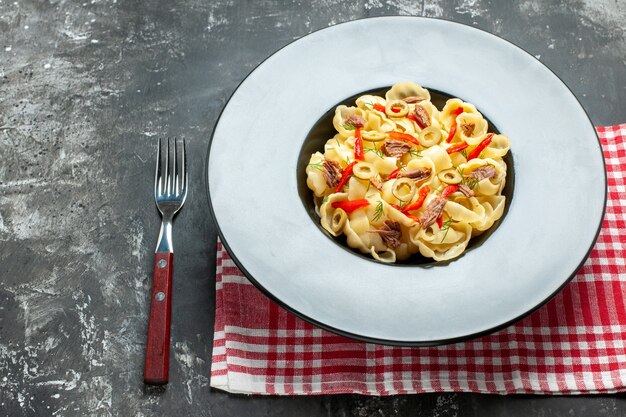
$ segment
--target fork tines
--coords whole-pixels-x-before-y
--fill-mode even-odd
[[[162,143],[165,139],[159,139],[158,148],[158,156],[156,165],[155,182],[155,197],[174,196],[181,196],[186,194],[187,186],[187,177],[186,144],[185,139],[179,140],[175,138],[167,138],[164,146]]]

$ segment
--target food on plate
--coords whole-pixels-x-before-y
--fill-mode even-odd
[[[349,246],[380,261],[391,263],[408,258],[417,253],[437,261],[453,259],[464,252],[471,238],[489,229],[503,214],[506,199],[502,192],[505,185],[507,166],[503,159],[510,147],[508,136],[489,132],[488,122],[473,104],[454,98],[448,100],[441,110],[433,104],[428,90],[413,82],[394,84],[383,97],[365,94],[357,98],[354,106],[339,105],[332,121],[337,133],[325,143],[323,152],[314,152],[306,168],[307,185],[313,192],[322,228],[335,237],[344,235]]]

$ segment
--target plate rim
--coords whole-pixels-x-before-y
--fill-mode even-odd
[[[266,296],[288,312],[305,321],[317,327],[335,334],[363,342],[390,346],[405,347],[428,347],[446,345],[465,341],[491,334],[510,326],[528,316],[542,307],[570,283],[587,260],[598,239],[606,213],[606,209],[608,194],[608,180],[603,149],[597,130],[587,111],[578,98],[562,78],[548,66],[522,47],[511,41],[501,37],[484,29],[449,19],[423,16],[391,15],[367,17],[350,20],[314,30],[287,43],[267,56],[252,68],[238,84],[222,107],[218,116],[213,125],[213,129],[208,141],[204,165],[204,180],[208,205],[219,238],[223,246],[234,263],[250,282]],[[209,172],[209,163],[214,136],[217,127],[228,104],[248,77],[269,59],[287,47],[305,37],[330,28],[366,20],[382,20],[390,18],[398,18],[414,20],[425,20],[442,21],[480,31],[516,48],[538,62],[545,68],[552,73],[569,92],[585,115],[594,133],[598,148],[602,156],[603,176],[603,200],[602,211],[592,243],[574,270],[563,282],[560,286],[537,305],[516,317],[498,325],[479,331],[456,337],[432,340],[399,340],[379,338],[354,333],[328,325],[300,312],[275,296],[250,274],[231,249],[217,220],[211,198]]]

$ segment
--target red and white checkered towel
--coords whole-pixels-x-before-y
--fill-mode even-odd
[[[588,260],[569,284],[549,302],[530,316],[499,332],[466,342],[431,348],[400,348],[365,343],[338,336],[310,325],[284,310],[248,282],[219,242],[217,256],[216,315],[210,386],[231,392],[258,394],[314,394],[357,393],[370,395],[454,391],[508,394],[514,393],[563,394],[626,392],[626,188],[626,124],[614,126],[597,128],[603,146],[608,172],[608,200],[606,214],[598,240]]]

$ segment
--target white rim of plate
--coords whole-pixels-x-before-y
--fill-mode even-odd
[[[589,254],[599,233],[606,200],[606,172],[600,144],[590,119],[572,92],[553,72],[521,48],[490,33],[455,22],[419,17],[396,16],[360,19],[316,31],[287,45],[258,65],[235,90],[218,119],[208,148],[206,177],[210,208],[221,238],[237,266],[264,293],[296,315],[320,327],[359,340],[392,345],[423,346],[451,343],[490,333],[519,320],[548,301],[574,276]],[[312,223],[298,196],[295,165],[303,141],[320,116],[350,95],[408,80],[470,101],[510,139],[515,162],[516,184],[509,211],[497,229],[481,246],[445,266],[396,268],[370,262],[341,249]],[[341,56],[356,49],[367,59],[357,66]],[[393,45],[398,38],[419,40],[419,44]],[[585,190],[585,198],[572,198],[579,189]],[[279,148],[266,149],[277,140]],[[565,154],[562,147],[567,144],[571,148]],[[282,164],[268,158],[276,155]],[[525,122],[512,114],[526,116]]]

